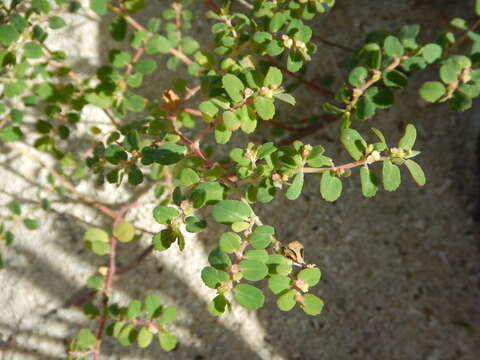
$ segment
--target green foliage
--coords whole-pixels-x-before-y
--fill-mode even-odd
[[[383,196],[400,187],[402,171],[422,187],[426,182],[424,171],[413,158],[421,153],[416,150],[417,129],[410,123],[396,145],[376,127],[369,133],[356,122],[376,121],[395,104],[396,95],[408,86],[413,73],[432,67],[439,71],[419,87],[419,97],[429,103],[447,103],[454,111],[467,111],[480,94],[479,35],[468,20],[456,18],[451,25],[456,29],[423,44],[419,25],[405,25],[396,32],[378,31],[368,34],[365,43],[341,62],[350,66],[334,96],[320,84],[304,81],[305,70],[316,51],[311,20],[334,6],[335,0],[243,1],[231,7],[229,2],[210,2],[207,18],[212,37],[208,44],[198,43],[192,30],[191,1],[170,1],[158,17],[151,17],[142,24],[130,16],[144,8],[145,0],[125,0],[121,4],[108,0],[89,0],[88,5],[96,15],[112,18],[107,31],[117,43],[113,49],[104,49],[109,59],[92,75],[78,75],[63,51],[48,48],[46,40],[54,30],[69,26],[67,12],[75,13],[81,6],[79,2],[33,0],[20,6],[0,7],[0,67],[2,82],[0,89],[0,142],[14,151],[28,145],[28,153],[44,153],[56,161],[47,178],[51,192],[62,200],[71,197],[102,212],[108,220],[85,230],[84,247],[109,261],[85,281],[88,289],[105,297],[86,302],[83,307],[86,317],[106,326],[106,333],[124,346],[135,344],[144,349],[157,340],[165,352],[175,349],[178,338],[167,329],[176,319],[176,307],[165,306],[156,295],[147,295],[143,301],[133,300],[124,306],[112,303],[112,283],[136,264],[115,267],[117,247],[140,248],[147,233],[150,247],[139,254],[138,264],[152,251],[167,251],[175,242],[181,251],[188,245],[188,234],[200,233],[216,223],[224,229],[199,276],[213,294],[207,310],[215,317],[235,308],[234,303],[252,311],[261,308],[267,299],[262,288],[272,293],[281,312],[298,307],[311,316],[320,314],[324,302],[310,291],[320,282],[321,272],[315,265],[305,263],[303,246],[297,241],[287,245],[275,236],[275,228],[262,223],[257,208],[283,195],[292,202],[302,196],[304,185],[312,179],[321,189],[316,201],[335,202],[352,183],[343,179],[358,175],[363,197]],[[152,231],[124,218],[131,208],[144,203],[132,198],[121,208],[107,206],[76,189],[80,180],[102,187],[113,183],[120,195],[151,192],[155,199],[151,215],[159,227]],[[15,199],[6,204],[0,223],[0,239],[11,245],[16,225],[33,231],[39,227],[40,211],[50,212],[56,203],[43,197],[34,206]],[[338,121],[338,143],[343,149],[339,158],[348,159],[344,164],[334,161],[320,144],[311,145],[298,139],[323,126],[322,121]],[[92,137],[81,138],[89,148],[87,157],[69,146],[85,121],[82,115],[86,105],[98,107],[111,121],[107,127],[88,126]],[[311,124],[295,123],[294,106],[307,106],[292,94],[301,83],[319,92],[318,102],[325,112],[313,114]],[[97,331],[82,329],[71,343],[71,354],[100,352]],[[176,74],[171,83],[158,83],[158,94],[142,94],[141,85],[163,78],[169,70]],[[262,137],[252,133],[268,127],[273,130],[271,139],[262,131]],[[476,14],[480,13],[479,1],[474,2]],[[32,122],[31,110],[39,112]],[[291,122],[283,122],[285,113]]]

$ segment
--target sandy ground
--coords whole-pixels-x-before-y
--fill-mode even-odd
[[[402,185],[394,194],[380,191],[373,200],[361,197],[357,175],[346,181],[342,198],[333,205],[322,201],[318,192],[318,178],[309,177],[303,195],[294,203],[280,197],[268,205],[256,207],[264,222],[276,227],[279,238],[286,242],[297,239],[305,244],[307,261],[318,264],[324,277],[314,292],[325,300],[325,309],[319,317],[307,317],[299,309],[284,314],[276,309],[274,296],[267,296],[267,305],[256,313],[238,309],[218,320],[207,314],[206,305],[213,295],[200,281],[199,273],[222,228],[216,228],[188,241],[183,254],[174,249],[164,254],[152,256],[116,284],[114,300],[124,304],[130,299],[153,293],[159,294],[166,303],[178,306],[179,318],[173,331],[181,338],[178,348],[172,353],[163,353],[156,343],[146,350],[124,348],[108,339],[105,359],[267,359],[300,360],[327,359],[371,359],[474,360],[480,358],[480,258],[478,250],[478,226],[473,219],[477,201],[478,178],[476,141],[479,127],[478,108],[462,114],[453,113],[447,106],[425,106],[416,95],[419,84],[436,76],[432,71],[413,76],[407,89],[397,94],[395,108],[379,113],[374,120],[358,126],[366,133],[370,125],[381,129],[388,139],[398,139],[405,124],[413,122],[419,130],[417,148],[423,152],[418,159],[425,170],[429,183],[419,189],[405,173]],[[0,359],[63,359],[68,340],[82,327],[92,326],[77,309],[64,306],[65,302],[82,287],[86,279],[103,262],[82,248],[84,224],[66,215],[51,214],[41,219],[41,231],[16,231],[17,240],[5,253],[7,269],[0,272]],[[472,1],[416,0],[360,0],[352,2],[341,0],[328,17],[316,22],[315,35],[353,47],[360,45],[365,32],[380,28],[397,29],[402,23],[421,23],[423,29],[422,38],[430,39],[448,24],[448,18],[468,13]],[[76,18],[74,25],[50,41],[73,52],[73,62],[79,65],[81,73],[88,73],[106,57],[108,20],[99,24]],[[0,201],[3,205],[14,197],[29,200],[46,193],[41,189],[46,173],[36,165],[1,147]],[[305,76],[315,81],[331,70],[335,76],[335,85],[340,84],[346,71],[346,53],[323,44]],[[314,93],[300,87],[296,92],[300,110],[284,113],[291,119],[300,120],[319,112],[323,100]],[[333,139],[337,136],[338,123],[304,140],[313,144],[322,143],[335,158],[348,159]],[[100,225],[105,220],[81,205],[63,202],[52,204],[55,211],[73,213],[84,221]],[[116,196],[112,188],[94,189],[82,182],[78,188],[112,204],[126,200]],[[154,204],[146,197],[144,206],[130,214],[132,219],[153,230],[150,214]],[[123,262],[148,245],[149,238],[138,243],[125,245],[119,253]],[[196,16],[194,26],[201,39],[207,39],[208,25],[200,16]],[[85,121],[102,122],[101,116],[92,108],[83,113]],[[144,88],[146,94],[157,94],[161,76]],[[139,16],[161,13],[158,6],[153,4]],[[266,131],[255,139],[269,135]]]

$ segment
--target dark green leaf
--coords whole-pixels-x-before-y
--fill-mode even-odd
[[[178,162],[183,159],[186,153],[186,147],[175,143],[167,143],[169,144],[162,145],[155,150],[154,158],[156,162],[162,165],[170,165]]]

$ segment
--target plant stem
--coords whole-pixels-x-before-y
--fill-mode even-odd
[[[322,173],[326,171],[331,171],[344,170],[353,168],[364,165],[370,165],[370,164],[382,161],[388,158],[387,156],[383,156],[378,159],[379,160],[364,159],[349,163],[344,164],[342,165],[323,168],[315,168],[307,167],[303,168],[303,172],[306,173]]]
[[[72,184],[62,175],[54,169],[50,167],[46,164],[37,156],[28,151],[24,148],[15,144],[11,143],[4,143],[12,149],[23,154],[25,156],[31,158],[34,162],[38,163],[49,172],[51,173],[54,178],[58,181],[72,193],[81,201],[87,205],[92,206],[111,218],[115,218],[115,213],[110,209],[106,206],[98,202],[94,199],[78,191],[73,184]]]
[[[113,234],[109,240],[110,247],[109,256],[109,261],[107,275],[106,275],[103,289],[102,306],[102,314],[100,318],[96,339],[96,344],[92,352],[93,356],[93,360],[100,360],[100,353],[101,345],[108,317],[108,309],[110,294],[116,270],[116,249],[117,239]],[[123,219],[127,211],[138,204],[134,202],[121,207],[115,215],[112,225],[112,229]]]

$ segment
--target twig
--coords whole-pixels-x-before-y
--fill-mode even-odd
[[[324,39],[320,37],[316,36],[315,38],[319,41],[327,45],[338,48],[345,51],[350,52],[350,53],[354,51],[354,49],[344,45],[331,41],[327,39]]]
[[[373,160],[368,158],[353,162],[344,164],[339,166],[335,166],[324,168],[315,168],[307,167],[303,168],[303,172],[306,173],[322,173],[328,171],[332,171],[345,170],[353,168],[364,165],[369,165],[373,163],[380,162],[385,160],[389,158],[386,156],[382,156],[377,160]]]
[[[469,29],[464,32],[462,36],[455,41],[446,51],[446,55],[449,55],[453,49],[460,46],[467,40],[469,33],[475,31],[479,26],[480,28],[480,17]]]
[[[116,249],[117,239],[113,234],[109,240],[110,249],[109,254],[109,261],[107,273],[104,284],[102,302],[102,312],[99,323],[96,339],[96,344],[92,351],[93,356],[93,360],[100,360],[100,350],[107,319],[108,319],[108,307],[111,289],[116,270]],[[112,225],[112,229],[123,219],[126,212],[133,207],[137,205],[136,203],[131,203],[122,207],[115,215]]]
[[[245,0],[235,0],[238,2],[242,4],[242,5],[250,10],[252,10],[254,8],[252,4]]]
[[[90,206],[94,207],[106,215],[111,218],[115,218],[115,213],[105,205],[101,204],[94,199],[78,191],[73,184],[72,184],[62,175],[54,169],[45,164],[40,158],[24,149],[24,148],[12,143],[4,143],[9,147],[14,150],[20,152],[25,156],[31,158],[34,162],[38,163],[48,171],[58,181],[72,193],[81,201]]]
[[[218,14],[221,13],[221,8],[217,5],[211,0],[204,0],[204,2],[207,6],[208,7],[214,12]]]

